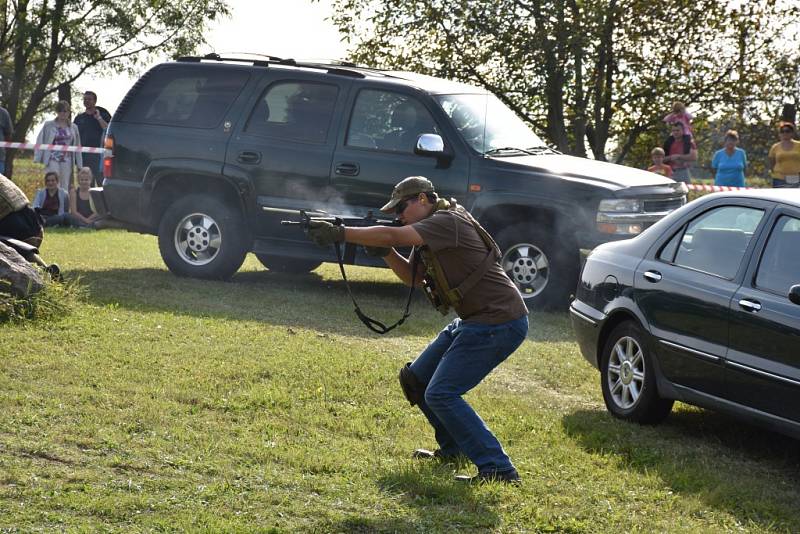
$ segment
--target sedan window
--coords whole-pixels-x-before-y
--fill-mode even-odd
[[[729,279],[735,276],[748,245],[764,214],[763,210],[741,206],[724,206],[708,211],[690,222],[683,233],[674,261],[675,264]],[[663,255],[671,247],[667,246],[660,257],[668,261]],[[673,236],[669,244],[677,237]]]
[[[756,278],[756,286],[786,296],[789,292],[790,287],[800,283],[800,219],[782,215],[777,221],[768,241],[763,253]]]

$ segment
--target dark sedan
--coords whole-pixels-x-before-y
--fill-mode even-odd
[[[570,311],[573,326],[584,358],[600,370],[602,390],[607,409],[616,417],[641,423],[656,423],[666,418],[675,400],[731,413],[800,439],[800,190],[776,189],[709,195],[680,208],[634,239],[600,245],[588,256]]]

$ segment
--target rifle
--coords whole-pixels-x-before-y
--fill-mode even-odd
[[[372,331],[381,335],[385,334],[404,323],[410,315],[409,309],[415,285],[418,260],[418,254],[414,254],[411,285],[403,316],[392,325],[388,326],[377,320],[371,318],[362,312],[355,299],[345,273],[343,257],[340,243],[335,243],[334,246],[342,278],[345,283],[348,293],[354,306],[354,311],[358,318]],[[309,229],[311,221],[324,221],[338,226],[361,227],[368,227],[377,225],[398,227],[403,225],[398,220],[376,219],[370,210],[365,218],[333,216],[311,217],[305,210],[300,210],[301,221],[281,220],[281,226],[300,226],[306,233]],[[355,247],[348,247],[347,252],[348,262],[353,262]]]
[[[286,226],[299,226],[305,231],[309,230],[310,221],[324,221],[339,226],[343,225],[350,227],[369,227],[378,225],[398,227],[402,225],[398,220],[380,219],[375,217],[371,209],[365,217],[350,217],[327,215],[311,217],[305,210],[299,210],[301,221],[282,220],[280,224]]]

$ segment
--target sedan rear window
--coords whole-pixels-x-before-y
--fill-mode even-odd
[[[782,215],[778,220],[770,236],[761,259],[756,279],[756,286],[786,296],[793,285],[800,284],[800,219]]]

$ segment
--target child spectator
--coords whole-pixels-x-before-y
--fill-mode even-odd
[[[68,212],[69,204],[69,196],[66,190],[59,186],[59,178],[56,172],[50,171],[45,174],[44,180],[45,184],[45,188],[39,189],[36,193],[33,204],[34,210],[43,218],[45,227],[56,226],[67,226],[69,223],[69,216]]]
[[[663,118],[664,122],[670,125],[677,123],[682,124],[685,135],[693,136],[692,122],[693,116],[687,112],[685,104],[679,101],[673,102],[672,112]]]
[[[70,197],[70,221],[71,225],[79,228],[95,228],[94,223],[99,219],[99,215],[94,210],[89,191],[92,181],[92,170],[88,167],[82,167],[77,174],[78,186]]]
[[[663,148],[657,147],[651,151],[651,156],[653,164],[647,170],[654,173],[670,178],[673,176],[672,168],[664,163],[665,152]]]

